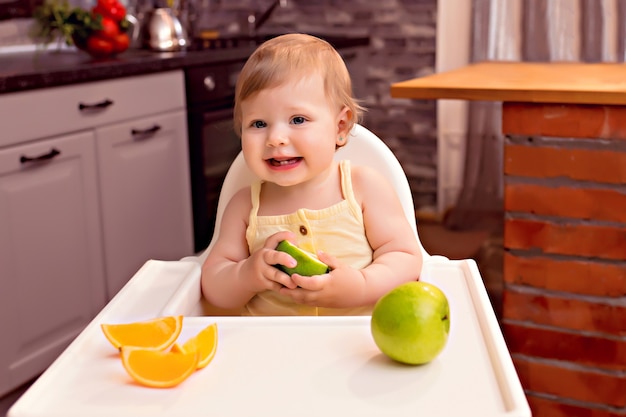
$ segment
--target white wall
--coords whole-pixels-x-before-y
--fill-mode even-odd
[[[465,154],[465,136],[467,129],[467,102],[459,100],[439,100],[437,104],[438,146],[438,185],[437,196],[438,200],[437,209],[440,215],[455,204],[462,185]],[[467,0],[438,0],[437,41],[436,64],[436,72],[442,72],[468,65],[469,59],[471,37],[470,33],[471,1]]]

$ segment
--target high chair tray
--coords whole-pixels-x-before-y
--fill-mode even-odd
[[[206,368],[197,371],[177,387],[166,389],[147,388],[134,383],[126,373],[116,352],[101,332],[99,323],[139,319],[144,314],[133,311],[118,313],[142,303],[142,297],[155,297],[149,293],[153,286],[164,285],[163,281],[139,272],[133,281],[83,332],[16,404],[10,411],[9,417],[112,417],[271,416],[275,417],[334,416],[436,416],[530,417],[528,406],[476,267],[473,261],[439,261],[426,266],[423,278],[436,284],[447,294],[451,309],[451,324],[449,341],[443,352],[431,363],[421,366],[409,366],[393,362],[379,351],[371,337],[369,317],[184,317],[181,342],[214,321],[218,326],[218,346],[216,356]],[[198,269],[190,265],[168,267],[184,275],[196,274]],[[163,269],[143,268],[145,274],[160,274]]]

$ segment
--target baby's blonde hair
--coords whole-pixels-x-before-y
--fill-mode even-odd
[[[348,122],[348,131],[354,124],[359,122],[363,109],[352,96],[352,83],[349,73],[343,60],[336,50],[327,42],[314,36],[303,34],[285,34],[264,42],[250,57],[244,66],[237,80],[234,110],[234,124],[236,133],[240,136],[242,128],[242,121],[241,102],[262,90],[278,86],[294,77],[302,78],[316,72],[323,77],[326,96],[341,109],[346,105],[351,111],[351,118]]]

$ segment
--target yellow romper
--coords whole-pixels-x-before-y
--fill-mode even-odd
[[[357,269],[361,269],[371,264],[373,252],[366,237],[361,206],[355,199],[351,178],[350,161],[346,160],[339,162],[343,200],[329,207],[319,210],[300,209],[291,214],[274,216],[258,216],[261,186],[260,180],[254,182],[251,187],[252,208],[246,233],[250,254],[261,248],[268,237],[280,231],[292,231],[297,237],[298,246],[313,253],[320,250],[332,255],[345,264]],[[244,308],[243,315],[281,316],[286,315],[364,315],[371,314],[372,306],[339,309],[308,306],[295,303],[290,298],[272,291],[265,291],[254,296]]]

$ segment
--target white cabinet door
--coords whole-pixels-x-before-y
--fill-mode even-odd
[[[3,336],[0,345],[0,395],[36,376],[49,365],[105,304],[105,292],[98,203],[94,135],[90,133],[80,133],[0,150],[0,332]]]
[[[185,111],[177,111],[97,129],[97,147],[100,175],[100,185],[108,295],[111,299],[148,259],[175,260],[193,253],[192,222],[186,120]]]

